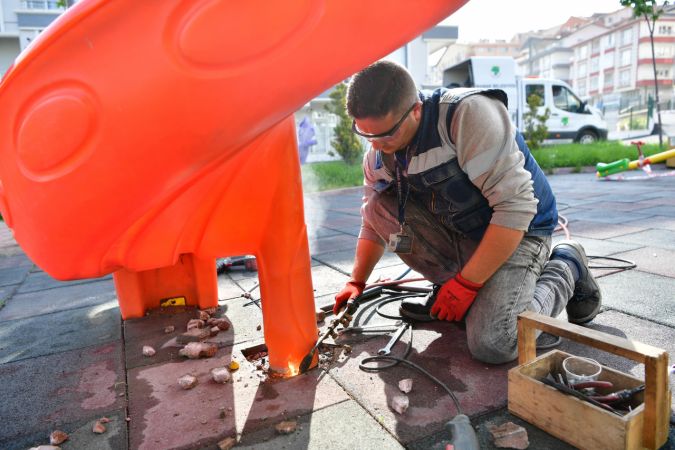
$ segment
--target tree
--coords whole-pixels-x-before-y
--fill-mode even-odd
[[[332,147],[338,155],[342,157],[346,164],[353,165],[361,161],[363,153],[363,148],[360,140],[352,131],[352,121],[346,112],[345,105],[347,85],[340,82],[330,94],[331,102],[325,106],[328,111],[338,116],[338,122],[334,129],[334,137],[331,142]],[[335,154],[328,152],[331,156]]]
[[[664,8],[668,3],[668,1],[663,2],[662,6],[658,6],[657,0],[620,0],[622,6],[631,7],[636,18],[642,16],[645,20],[647,24],[650,36],[654,82],[656,108],[658,120],[659,142],[659,146],[663,147],[662,128],[661,115],[659,101],[659,92],[654,45],[654,34],[656,21],[663,12]]]
[[[543,114],[539,114],[539,110],[543,103],[542,98],[534,92],[527,99],[528,110],[524,115],[525,128],[524,135],[526,139],[528,147],[531,149],[536,149],[540,148],[542,143],[546,138],[548,134],[548,130],[546,123],[550,116],[550,112],[549,108],[546,108]]]

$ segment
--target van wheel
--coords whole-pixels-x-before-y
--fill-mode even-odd
[[[594,131],[590,130],[584,130],[579,133],[576,140],[580,143],[583,144],[588,144],[596,142],[598,140],[598,136],[597,135]]]

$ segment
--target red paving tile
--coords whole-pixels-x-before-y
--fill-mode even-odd
[[[244,432],[249,433],[264,427],[270,427],[283,420],[297,417],[349,399],[346,393],[329,377],[316,370],[304,375],[285,380],[261,382],[255,367],[243,358],[238,348],[233,351],[242,367],[233,376],[233,382],[218,385],[210,380],[210,369],[226,365],[232,359],[228,349],[222,349],[214,358],[179,362],[171,362],[153,366],[134,369],[128,372],[130,424],[130,449],[164,449],[186,447],[197,448],[216,442],[222,438]],[[191,390],[182,390],[177,384],[177,379],[186,374],[192,374],[198,378],[199,384]],[[220,418],[220,408],[224,408],[225,418]]]
[[[354,345],[350,358],[331,370],[331,375],[365,408],[377,417],[385,428],[402,442],[410,442],[423,436],[439,431],[457,412],[453,402],[444,390],[417,371],[399,366],[377,373],[367,373],[359,369],[359,363],[365,357],[375,355],[388,341],[388,336],[370,340]],[[507,397],[507,372],[515,363],[495,366],[483,364],[470,357],[467,347],[465,332],[456,325],[448,323],[434,323],[414,332],[414,349],[408,360],[418,364],[445,383],[456,395],[464,413],[471,416],[485,413],[505,406]],[[398,388],[398,381],[405,378],[413,378],[413,390],[408,395],[411,407],[402,415],[395,413],[389,405],[393,396],[402,394]],[[392,356],[401,355],[405,348],[400,342],[392,352]]]

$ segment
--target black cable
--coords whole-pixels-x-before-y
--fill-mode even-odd
[[[608,269],[625,270],[629,270],[633,269],[637,267],[636,263],[632,261],[620,258],[606,256],[602,256],[588,255],[588,260],[603,260],[614,261],[624,263],[624,265],[593,265],[589,264],[589,269]]]
[[[392,356],[381,356],[377,356],[367,357],[363,359],[358,367],[367,372],[376,372],[393,366],[402,363],[417,370],[425,375],[446,391],[453,401],[458,412],[458,414],[462,414],[460,403],[454,393],[444,383],[420,366],[406,359]],[[364,365],[370,362],[378,362],[380,361],[392,361],[395,363],[388,366],[369,367]]]

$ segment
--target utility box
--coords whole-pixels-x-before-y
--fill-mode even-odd
[[[579,448],[590,449],[656,449],[662,446],[668,439],[671,397],[668,381],[668,354],[663,350],[530,312],[525,312],[518,317],[519,365],[508,372],[508,407],[510,412],[562,440]],[[624,415],[619,415],[583,400],[564,393],[540,381],[550,373],[561,373],[563,359],[573,355],[557,350],[536,357],[536,329],[571,339],[596,348],[628,358],[645,364],[646,380],[641,380],[628,374],[603,366],[599,380],[612,382],[611,392],[633,388],[645,384],[645,390],[633,396],[629,403],[632,410]],[[610,392],[597,392],[604,395]]]

